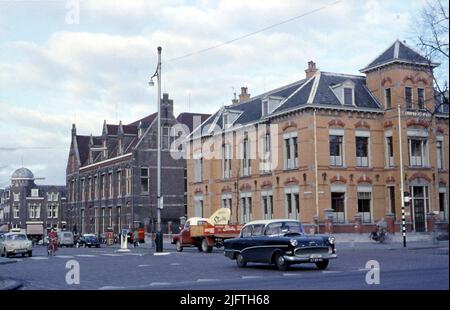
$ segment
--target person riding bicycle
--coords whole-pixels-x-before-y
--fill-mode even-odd
[[[48,247],[49,249],[52,245],[53,247],[53,252],[56,252],[58,248],[58,235],[56,229],[55,230],[54,226],[48,234]]]
[[[376,229],[371,233],[371,237],[373,240],[383,242],[386,235],[386,232],[387,224],[383,217],[376,224]]]

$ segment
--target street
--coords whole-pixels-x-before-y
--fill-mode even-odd
[[[411,243],[409,248],[404,249],[396,244],[391,246],[376,244],[351,244],[345,243],[338,246],[338,259],[331,261],[327,270],[319,272],[313,264],[295,265],[285,272],[278,271],[273,266],[253,264],[241,269],[236,266],[235,262],[226,258],[221,250],[215,248],[213,253],[199,253],[196,248],[185,248],[183,252],[177,253],[172,245],[166,244],[163,255],[155,255],[153,248],[143,247],[135,249],[131,248],[129,253],[117,253],[117,247],[85,248],[61,248],[55,257],[47,257],[45,250],[42,246],[35,247],[33,257],[16,257],[17,263],[0,265],[0,278],[16,279],[22,282],[22,289],[134,289],[179,289],[183,290],[200,289],[204,290],[217,289],[277,289],[281,290],[302,289],[428,289],[449,289],[449,274],[448,243],[434,246],[420,246],[415,248]],[[380,267],[380,284],[367,285],[366,280],[366,263],[371,260],[376,260]],[[66,263],[71,260],[76,260],[80,267],[80,284],[66,284]]]

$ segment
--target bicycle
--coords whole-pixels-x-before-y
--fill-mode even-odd
[[[56,247],[56,242],[55,238],[53,238],[49,240],[47,251],[48,256],[53,256],[55,255]]]

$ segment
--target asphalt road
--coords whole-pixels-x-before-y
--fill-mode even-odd
[[[221,251],[215,249],[213,253],[200,253],[194,248],[187,248],[181,253],[176,252],[171,245],[166,245],[164,255],[154,255],[154,249],[143,248],[133,249],[128,253],[116,253],[117,248],[110,247],[94,248],[61,248],[55,257],[47,257],[44,247],[35,247],[33,257],[17,257],[18,262],[13,264],[0,265],[0,278],[10,278],[22,281],[24,289],[160,289],[168,290],[175,289],[185,290],[208,289],[224,290],[229,289],[275,289],[279,290],[304,289],[449,289],[449,267],[448,248],[409,249],[393,246],[388,247],[375,244],[366,244],[353,248],[347,245],[338,246],[338,259],[331,261],[327,270],[321,272],[312,264],[295,265],[285,272],[281,272],[269,265],[251,264],[246,268],[238,268],[234,262],[225,257]],[[366,284],[366,263],[370,260],[376,260],[380,267],[380,284]],[[66,274],[70,271],[66,267],[66,263],[72,260],[78,261],[80,268],[80,284],[66,284]]]

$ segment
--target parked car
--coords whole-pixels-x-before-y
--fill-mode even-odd
[[[326,269],[330,261],[328,260],[337,258],[335,246],[335,237],[328,235],[306,235],[300,222],[296,220],[279,219],[277,220],[265,220],[249,222],[242,228],[240,236],[236,238],[225,240],[225,256],[235,260],[239,267],[245,267],[248,262],[275,264],[279,270],[287,270],[290,265],[302,263],[315,263],[318,269]]]
[[[26,253],[30,258],[32,255],[32,241],[27,238],[26,234],[22,233],[7,233],[0,236],[0,255],[8,257],[14,255],[20,254],[24,257]]]
[[[72,232],[68,231],[62,231],[58,234],[59,244],[62,248],[64,246],[69,247],[73,247],[74,245],[74,236]]]
[[[77,247],[82,247],[80,246],[89,247],[95,247],[99,248],[100,247],[100,243],[98,238],[96,235],[92,234],[83,234],[82,236],[77,243]]]

